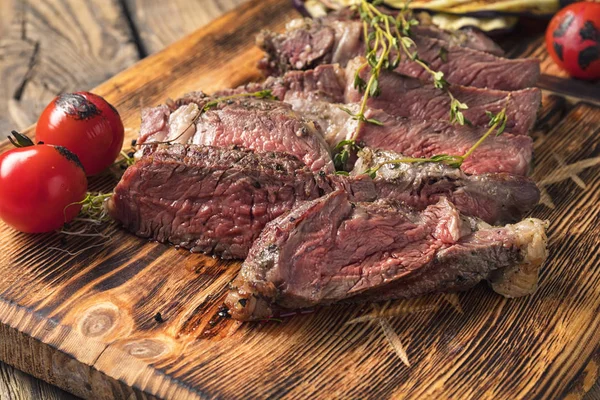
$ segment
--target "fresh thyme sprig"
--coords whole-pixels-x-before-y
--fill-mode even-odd
[[[379,77],[382,69],[393,70],[398,67],[403,53],[412,61],[418,64],[432,76],[433,85],[440,90],[445,90],[451,99],[450,112],[450,122],[463,125],[470,122],[463,115],[462,110],[468,109],[467,105],[456,99],[449,90],[449,83],[445,80],[443,71],[434,71],[424,60],[420,59],[417,51],[410,51],[417,45],[410,37],[411,26],[419,24],[417,20],[407,17],[409,10],[405,3],[405,9],[400,11],[396,17],[381,12],[376,6],[382,4],[382,0],[377,0],[370,2],[366,0],[361,0],[359,4],[355,5],[363,25],[363,32],[366,49],[366,62],[357,69],[354,78],[354,87],[363,93],[359,111],[355,114],[344,108],[352,117],[360,122],[382,124],[374,119],[366,119],[365,113],[369,97],[377,97],[381,92]],[[370,74],[366,81],[359,75],[368,65],[371,69]]]
[[[386,161],[381,163],[374,167],[367,169],[364,173],[369,175],[373,178],[375,178],[377,173],[380,168],[386,165],[390,165],[406,163],[442,163],[454,168],[460,168],[466,159],[471,156],[480,145],[495,131],[497,136],[501,135],[504,131],[507,123],[506,108],[505,106],[498,114],[494,115],[493,113],[486,111],[486,114],[490,117],[489,128],[486,132],[466,153],[461,156],[457,155],[449,155],[443,154],[439,155],[435,155],[429,158],[416,158],[408,157]]]
[[[445,79],[443,71],[435,71],[424,61],[420,59],[417,51],[410,51],[417,46],[410,36],[411,27],[418,24],[417,20],[407,17],[410,12],[407,1],[404,8],[395,17],[381,12],[377,7],[384,2],[380,0],[375,0],[371,2],[367,0],[362,0],[353,7],[358,11],[363,27],[363,33],[366,50],[366,62],[355,71],[353,86],[363,94],[358,111],[354,113],[349,108],[339,107],[359,123],[355,133],[357,134],[361,123],[369,123],[377,125],[383,125],[381,121],[374,118],[367,118],[365,114],[369,97],[378,97],[382,90],[378,82],[382,69],[395,70],[401,62],[402,54],[418,64],[432,76],[433,84],[435,88],[445,91],[451,99],[449,117],[450,123],[467,124],[471,125],[470,121],[464,116],[463,111],[469,107],[455,98],[449,89],[450,85]],[[348,141],[341,141],[335,148],[338,152],[335,157],[337,161],[335,165],[338,170],[345,164],[351,150]],[[370,66],[369,76],[366,80],[362,78],[361,73]],[[353,137],[351,145],[356,145]],[[445,58],[445,54],[439,57]]]
[[[348,140],[342,140],[334,147],[333,151],[335,155],[333,159],[336,170],[336,174],[343,175],[348,175],[344,168],[349,157],[351,152],[360,149],[360,147],[353,138]]]

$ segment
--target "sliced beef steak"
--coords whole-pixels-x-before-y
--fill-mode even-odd
[[[342,188],[350,194],[353,201],[370,202],[380,199],[396,200],[418,210],[422,210],[435,203],[442,197],[448,198],[462,214],[477,217],[491,224],[505,224],[521,220],[539,201],[540,193],[534,182],[529,178],[502,173],[494,173],[471,176],[467,175],[457,168],[453,168],[439,163],[404,163],[384,164],[391,161],[401,159],[405,156],[390,151],[363,149],[353,171],[350,176],[337,175],[331,177],[333,187]],[[379,166],[374,179],[364,174],[368,170],[374,170]]]
[[[218,91],[213,95],[217,97],[228,96],[243,93],[248,93],[257,92],[263,90],[269,90],[280,100],[288,102],[293,99],[300,98],[310,100],[317,100],[335,103],[344,103],[347,83],[345,70],[337,64],[325,64],[318,66],[314,69],[303,71],[291,71],[280,77],[268,77],[264,82],[252,82],[234,89],[226,89]],[[191,94],[187,97],[193,96],[198,98],[198,94]]]
[[[345,70],[336,65],[329,64],[317,66],[314,70],[300,71],[291,71],[280,77],[271,77],[262,83],[253,83],[236,89],[219,91],[218,96],[269,89],[280,99],[292,105],[295,110],[304,112],[306,107],[315,109],[314,101],[322,101],[336,103],[356,103],[362,100],[363,94],[353,87],[354,73],[364,62],[364,58],[359,57],[349,62]],[[454,85],[449,88],[455,98],[468,105],[468,109],[462,111],[466,118],[475,126],[487,126],[489,122],[487,112],[498,113],[506,106],[507,121],[506,131],[515,134],[526,134],[533,128],[541,102],[541,93],[539,89],[533,88],[510,92]],[[382,90],[380,96],[368,98],[368,107],[383,110],[392,115],[424,120],[439,120],[448,121],[451,100],[445,92],[419,80],[388,71],[382,71],[379,79]],[[320,110],[327,114],[321,115],[313,112],[310,117],[323,125],[329,117],[326,110]],[[366,67],[361,73],[362,79],[367,79],[369,72]],[[303,100],[309,100],[305,105]]]
[[[145,155],[126,171],[109,203],[110,214],[127,229],[139,236],[171,243],[198,252],[205,252],[219,255],[225,258],[245,258],[253,240],[257,237],[267,222],[290,210],[301,200],[315,199],[324,193],[323,188],[329,188],[320,174],[314,174],[296,158],[282,153],[265,153],[259,155],[251,151],[191,145],[174,144],[169,146],[159,144],[155,150],[147,149]]]
[[[294,112],[289,104],[283,102],[250,98],[241,98],[219,103],[203,112],[205,104],[215,99],[196,93],[192,94],[177,101],[172,108],[165,106],[143,111],[139,144],[158,142],[205,145],[220,147],[240,146],[260,152],[273,151],[288,153],[300,159],[313,171],[333,172],[333,166],[327,145],[323,139],[322,134],[312,121],[306,119]]]
[[[456,99],[468,105],[469,109],[463,110],[463,114],[475,126],[487,126],[489,122],[488,111],[496,114],[506,107],[507,122],[506,130],[514,134],[527,134],[533,127],[537,117],[537,113],[541,105],[541,91],[536,88],[527,89],[511,92],[453,85],[449,89]],[[389,71],[382,71],[379,80],[379,85],[382,89],[379,96],[369,98],[368,103],[369,107],[383,110],[392,115],[430,120],[434,119],[448,121],[451,100],[447,93],[417,79],[411,78]],[[360,102],[364,95],[354,88],[354,74],[365,62],[364,58],[358,57],[350,62],[346,69],[347,77],[346,103]],[[368,79],[369,69],[365,68],[360,71],[363,79]]]
[[[378,199],[390,199],[400,201],[416,209],[424,209],[444,195],[453,200],[461,212],[481,218],[489,222],[510,222],[519,218],[535,204],[539,195],[535,186],[528,179],[498,174],[468,177],[456,169],[435,164],[406,164],[395,167],[381,167],[375,180],[360,172],[374,164],[400,156],[389,152],[363,153],[352,176],[313,174],[297,158],[281,153],[257,153],[247,150],[218,148],[206,146],[172,144],[146,148],[141,158],[126,171],[109,204],[110,214],[127,229],[140,236],[178,245],[196,252],[205,252],[220,255],[226,258],[244,258],[253,241],[267,222],[289,210],[299,202],[319,197],[338,188],[346,190],[354,201],[374,201]]]
[[[290,70],[301,70],[310,69],[321,64],[338,63],[343,66],[353,58],[365,54],[362,25],[359,21],[330,18],[324,18],[313,20],[296,20],[289,24],[285,33],[262,32],[257,39],[257,43],[267,54],[260,66],[271,74],[282,74]],[[466,47],[450,37],[429,28],[415,31],[412,37],[416,44],[416,50],[420,58],[438,70],[442,70],[450,83],[467,86],[487,87],[492,89],[513,90],[534,86],[539,77],[540,72],[539,59],[511,59],[501,58],[489,53]],[[416,63],[404,57],[397,70],[414,77],[429,78],[423,74],[423,69]]]
[[[451,203],[444,199],[420,212],[416,212],[394,203],[352,203],[345,191],[336,191],[319,199],[307,202],[268,224],[252,247],[249,254],[232,286],[225,303],[234,318],[242,320],[262,319],[271,316],[278,308],[293,309],[333,303],[343,300],[355,301],[403,298],[434,292],[467,289],[482,280],[490,280],[495,289],[506,296],[520,296],[535,291],[538,271],[546,256],[544,222],[534,219],[529,219],[518,224],[501,227],[492,227],[477,220],[461,216]]]
[[[412,27],[411,30],[413,37],[426,37],[439,40],[450,44],[484,52],[500,57],[504,56],[505,52],[500,46],[482,32],[471,28],[467,28],[454,31],[448,31],[440,28],[432,24],[424,24],[422,23]]]
[[[405,18],[418,20],[418,24],[411,27],[411,34],[418,37],[423,36],[441,40],[449,43],[500,56],[504,55],[503,49],[481,31],[473,28],[465,28],[453,31],[445,30],[434,24],[430,15],[425,13],[418,13],[413,15],[405,14]],[[359,14],[349,8],[343,8],[338,11],[332,12],[321,18],[324,23],[336,21],[359,21]],[[391,10],[385,7],[378,7],[382,13],[391,13],[395,18],[397,11]]]
[[[443,154],[456,155],[464,155],[484,134],[487,128],[475,128],[457,125],[442,121],[420,121],[399,117],[393,117],[379,110],[367,110],[365,117],[378,119],[384,125],[367,124],[359,124],[354,120],[349,119],[345,126],[338,132],[338,136],[333,139],[335,143],[345,139],[354,139],[359,143],[374,149],[381,149],[394,151],[410,157],[425,158]],[[472,155],[465,160],[461,168],[466,174],[498,173],[502,172],[516,175],[527,175],[530,169],[533,147],[532,139],[528,136],[522,135],[514,135],[505,133],[499,136],[490,135],[475,151]],[[335,130],[329,127],[329,131]]]
[[[426,62],[433,70],[443,72],[446,80],[452,84],[504,90],[517,90],[535,86],[540,76],[540,61],[535,58],[528,58],[512,59],[500,58],[490,54],[441,41],[442,40],[421,36],[414,36],[414,41],[420,58]],[[417,63],[409,60],[405,57],[395,71],[420,79],[431,80],[431,75]]]

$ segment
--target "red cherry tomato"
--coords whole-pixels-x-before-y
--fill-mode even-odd
[[[0,156],[0,218],[9,225],[20,231],[28,233],[37,233],[48,232],[61,228],[64,224],[73,220],[81,209],[81,204],[72,204],[81,201],[85,198],[87,189],[87,179],[84,171],[77,157],[64,147],[47,145],[36,145],[9,150]]]
[[[42,113],[38,121],[36,129],[36,141],[50,144],[64,146],[77,155],[83,165],[87,175],[95,175],[113,164],[122,148],[124,137],[124,126],[116,109],[101,97],[87,92],[78,92],[76,93],[62,94],[53,100]]]
[[[595,79],[600,78],[600,3],[586,2],[580,2],[569,5],[558,12],[552,19],[546,31],[546,48],[556,63],[574,77],[584,79]]]

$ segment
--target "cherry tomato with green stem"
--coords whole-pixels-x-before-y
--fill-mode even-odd
[[[82,206],[80,202],[86,197],[87,179],[83,168],[76,155],[63,147],[43,144],[35,145],[24,136],[14,132],[15,138],[10,141],[25,146],[10,150],[0,155],[0,219],[13,228],[26,233],[40,233],[53,231],[61,228],[64,224],[72,221],[78,214]]]

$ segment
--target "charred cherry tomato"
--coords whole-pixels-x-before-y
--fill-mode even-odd
[[[600,79],[600,3],[580,2],[569,5],[558,12],[551,21],[546,32],[546,48],[556,63],[574,77],[584,79]]]
[[[56,98],[48,105],[39,118],[36,129],[36,139],[42,143],[64,146],[77,155],[83,165],[87,175],[95,175],[110,166],[116,160],[122,147],[124,138],[124,126],[116,109],[101,97],[87,92],[63,94]]]
[[[0,218],[7,224],[20,231],[28,233],[37,233],[48,232],[61,228],[64,224],[73,220],[82,208],[81,204],[73,204],[83,200],[86,196],[87,180],[83,167],[76,156],[64,147],[48,145],[31,145],[27,147],[17,148],[6,152],[0,156]]]

